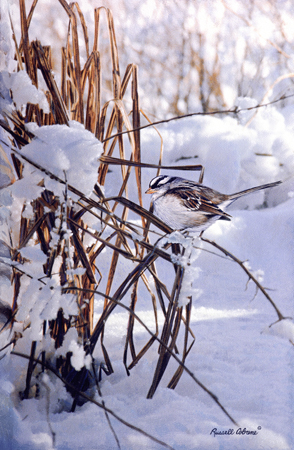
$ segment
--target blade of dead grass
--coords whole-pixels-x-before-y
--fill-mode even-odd
[[[74,6],[76,8],[79,16],[80,22],[82,26],[86,50],[87,58],[89,58],[89,40],[87,27],[84,16],[82,12],[78,3],[77,2],[73,2],[71,5],[72,11],[74,10]]]
[[[54,108],[50,107],[54,115],[55,111],[55,118],[54,116],[55,123],[68,125],[68,117],[67,112],[58,88],[55,81],[48,63],[43,47],[39,41],[35,41],[31,43],[38,61],[38,65],[42,73],[44,79],[51,95],[54,106]]]
[[[111,56],[112,62],[113,85],[113,99],[122,99],[121,92],[121,82],[119,64],[118,52],[115,33],[113,21],[113,16],[111,10],[107,8],[107,19],[109,31],[110,41]]]
[[[190,322],[192,305],[192,298],[191,296],[189,303],[185,306],[186,314],[185,329],[184,346],[182,354],[182,361],[184,365],[186,360],[186,359],[195,341],[195,337],[191,330],[189,326]],[[167,387],[174,390],[178,383],[183,372],[184,371],[183,366],[179,366],[176,371],[174,375],[168,384]],[[188,346],[188,340],[189,334],[191,334],[193,338],[193,339],[189,347]]]
[[[154,168],[172,170],[196,171],[201,171],[203,167],[202,165],[185,165],[181,166],[177,165],[175,166],[169,165],[167,166],[159,164],[155,164],[132,161],[133,160],[127,160],[106,155],[101,155],[100,160],[101,162],[112,165],[122,165],[139,167],[144,168]]]
[[[153,380],[146,398],[152,398],[163,376],[169,362],[171,354],[175,347],[180,325],[182,313],[182,307],[178,307],[178,301],[182,283],[184,273],[184,269],[180,266],[177,266],[177,270],[172,292],[171,297],[171,301],[168,306],[167,312],[161,335],[161,340],[165,345],[159,347],[159,356],[153,378]],[[170,348],[170,352],[166,350],[166,347]],[[171,337],[170,345],[168,343]]]
[[[23,50],[24,58],[26,69],[27,72],[34,85],[36,85],[36,81],[34,75],[33,67],[30,54],[30,48],[28,30],[28,26],[26,14],[25,0],[19,0],[20,9],[21,27],[21,33],[23,45]]]
[[[140,111],[138,89],[138,67],[134,64],[132,72],[132,101],[133,103],[132,108],[133,128],[137,129],[134,133],[134,162],[141,163],[141,157],[140,134]],[[135,169],[137,185],[139,203],[141,207],[143,205],[142,196],[141,173],[141,167],[136,165]]]
[[[27,21],[27,28],[28,30],[32,19],[33,14],[37,5],[38,0],[34,0],[32,4],[28,15],[27,18],[26,23]],[[23,43],[23,38],[22,36],[20,42],[19,47],[19,49],[20,53],[22,51]]]
[[[88,259],[88,258],[84,249],[81,241],[78,235],[76,228],[76,224],[72,221],[70,221],[70,227],[73,234],[72,233],[73,239],[73,245],[75,246],[78,257],[79,256],[80,260],[85,268],[86,268],[86,272],[88,276],[91,283],[96,284],[97,284],[96,278]]]
[[[37,345],[37,343],[36,341],[32,341],[31,346],[31,352],[29,357],[29,361],[27,373],[26,378],[26,385],[25,389],[23,393],[23,398],[28,400],[30,388],[30,384],[34,369],[35,365],[35,353]]]
[[[23,70],[23,64],[21,55],[19,47],[16,38],[13,23],[11,18],[10,11],[9,14],[10,24],[12,32],[12,36],[14,43],[16,54],[16,58],[18,65],[19,70]]]
[[[86,129],[90,130],[97,138],[99,137],[100,121],[101,95],[101,73],[100,56],[98,52],[92,52],[83,70],[82,81],[83,87],[88,76],[88,93],[87,97],[86,118],[85,125]]]
[[[127,373],[134,367],[145,354],[149,349],[155,340],[155,336],[157,336],[159,331],[158,324],[157,315],[156,300],[154,295],[151,291],[146,277],[143,274],[141,278],[145,278],[145,284],[147,289],[151,295],[154,311],[155,325],[156,329],[154,335],[147,342],[139,352],[138,354],[136,353],[133,335],[135,320],[134,314],[130,314],[129,317],[127,329],[127,334],[124,351],[123,358],[123,362],[125,366]],[[138,298],[138,279],[134,284],[132,293],[131,298],[131,303],[130,308],[134,313],[137,302]],[[132,359],[131,364],[127,365],[127,360],[128,348],[130,348]]]
[[[71,26],[72,34],[72,50],[74,62],[74,72],[75,76],[77,99],[77,105],[75,113],[75,120],[80,121],[78,122],[84,123],[83,100],[81,81],[81,73],[80,60],[79,43],[77,25],[77,20],[74,11],[73,12],[74,5],[69,6],[65,0],[59,0],[59,1],[65,10],[69,17]]]

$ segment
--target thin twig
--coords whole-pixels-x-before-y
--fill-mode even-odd
[[[234,108],[223,110],[219,110],[204,112],[195,112],[161,120],[141,126],[137,128],[130,130],[123,131],[105,138],[102,142],[106,142],[111,139],[115,138],[121,135],[148,128],[157,125],[167,123],[173,121],[195,116],[201,116],[223,114],[239,114],[240,112],[253,110],[255,109],[269,106],[283,100],[290,98],[294,96],[294,94],[290,94],[288,95],[284,95],[279,98],[270,102],[265,103],[245,108],[240,108],[236,105]]]
[[[275,310],[278,316],[279,320],[281,320],[285,319],[284,315],[281,313],[277,307],[274,302],[263,287],[248,269],[243,262],[236,257],[232,253],[225,249],[215,242],[205,238],[201,237],[201,240],[210,244],[216,248],[218,249],[237,263],[238,263],[246,273],[251,280],[255,283],[258,289],[260,289],[263,294],[268,300],[271,304]]]
[[[101,397],[102,404],[105,408],[105,403],[102,397],[102,393],[97,376],[94,364],[94,358],[92,358],[92,369],[96,385],[99,396]],[[117,435],[112,425],[107,411],[105,410],[104,409],[106,419],[110,429],[116,441],[118,448],[121,449],[120,443]]]

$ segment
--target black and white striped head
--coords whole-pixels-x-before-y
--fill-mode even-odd
[[[177,177],[172,177],[165,175],[161,175],[152,179],[149,184],[149,188],[147,189],[146,193],[151,194],[158,193],[163,194],[169,189],[170,189],[174,181],[179,180],[179,178]]]

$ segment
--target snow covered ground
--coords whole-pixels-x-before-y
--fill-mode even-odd
[[[128,315],[117,307],[107,325],[107,344],[115,373],[102,379],[101,390],[106,407],[128,422],[179,450],[263,450],[290,450],[294,448],[293,428],[294,406],[294,336],[292,320],[294,316],[294,257],[293,252],[294,224],[294,107],[279,109],[273,106],[260,110],[250,126],[246,127],[247,113],[234,118],[197,117],[178,121],[159,127],[164,143],[163,164],[203,164],[205,168],[204,184],[226,193],[281,179],[284,183],[268,192],[260,192],[240,200],[231,207],[232,222],[216,222],[204,235],[232,253],[251,268],[286,319],[276,324],[277,314],[270,303],[248,278],[242,268],[208,244],[195,241],[201,248],[194,261],[195,277],[193,288],[199,291],[193,302],[191,327],[196,339],[186,363],[195,376],[215,395],[238,424],[234,425],[210,397],[185,372],[175,390],[165,388],[177,365],[171,362],[152,400],[146,400],[158,357],[156,343],[127,377],[122,358]],[[8,353],[0,361],[0,448],[7,450],[113,450],[118,446],[102,410],[94,404],[86,403],[73,413],[65,412],[71,400],[62,383],[51,374],[39,376],[41,396],[21,401],[18,394],[24,388],[27,360]],[[82,139],[89,137],[81,125],[71,124],[75,159],[71,160],[66,151],[68,136],[58,136],[60,153],[48,166],[53,170],[78,172]],[[123,450],[165,448],[137,431],[129,428],[110,415],[110,420]],[[150,128],[141,132],[142,161],[158,161],[160,141],[155,131]],[[17,181],[13,186],[2,190],[1,196],[5,209],[2,215],[1,231],[5,232],[8,211],[21,195]],[[152,304],[143,294],[138,305],[138,315],[152,328]],[[119,172],[114,169],[105,188],[107,196],[117,195],[115,180]],[[9,291],[9,280],[2,273],[0,287],[1,301]],[[143,189],[147,187],[156,170],[144,169],[142,175]],[[136,329],[136,345],[146,343],[146,332],[138,325]],[[15,350],[28,352],[29,335],[17,343]],[[82,184],[93,162],[90,155],[89,167],[81,167],[80,177]],[[0,336],[1,348],[9,338],[5,331]],[[192,172],[176,172],[180,176],[195,178]],[[239,99],[240,107],[250,104],[251,99]],[[150,198],[146,194],[143,205],[148,209]],[[37,154],[31,146],[27,151],[32,158]],[[97,315],[102,301],[96,298]],[[164,263],[159,264],[158,270],[165,270]],[[125,271],[125,260],[119,268]],[[130,181],[130,186],[136,181],[134,176]],[[102,402],[97,393],[95,399]]]
[[[219,399],[243,430],[256,431],[255,435],[236,434],[239,427],[233,425],[207,394],[200,389],[185,372],[175,391],[165,388],[175,367],[172,363],[152,400],[146,399],[156,364],[158,346],[154,346],[128,377],[121,361],[127,316],[125,312],[117,309],[108,324],[107,344],[115,370],[113,375],[103,378],[101,388],[106,406],[130,423],[141,428],[177,449],[293,449],[293,347],[287,339],[293,332],[270,325],[277,320],[276,312],[261,292],[256,293],[255,287],[236,263],[202,250],[194,264],[201,269],[193,287],[202,291],[193,304],[191,325],[196,341],[187,360],[188,367]],[[292,195],[293,181],[285,171],[291,171],[290,163],[284,168],[283,159],[290,160],[292,150],[290,136],[294,134],[293,126],[287,125],[281,113],[272,107],[271,112],[263,111],[249,130],[232,119],[196,118],[166,126],[162,132],[165,144],[165,163],[172,163],[178,155],[188,156],[197,152],[206,169],[205,183],[228,192],[264,182],[283,178],[286,182],[271,191],[246,197],[244,209],[238,209],[237,201],[232,212],[232,222],[215,223],[204,236],[215,241],[243,261],[248,261],[252,271],[262,278],[262,282],[285,317],[293,317],[293,210],[294,200]],[[52,449],[51,427],[56,435],[56,449],[116,449],[116,443],[102,411],[97,406],[88,403],[78,408],[74,414],[62,411],[61,404],[66,405],[69,399],[64,387],[52,377],[46,377],[43,382],[49,388],[50,396],[20,401],[18,395],[28,362],[10,354],[1,360],[1,428],[2,449]],[[162,447],[112,418],[111,421],[123,449],[156,448]],[[144,151],[152,153],[157,135],[150,131],[142,134]],[[143,298],[138,308],[140,316],[147,322],[152,316],[151,305]],[[269,161],[254,172],[258,157],[253,153],[261,151],[276,154],[270,157],[259,157]],[[143,343],[147,335],[137,326],[137,344]],[[145,186],[153,174],[152,170],[145,170],[143,179]],[[267,124],[267,142],[261,137],[265,134],[260,124]],[[269,208],[255,209],[263,203],[265,194]],[[230,429],[235,433],[230,435],[215,434]],[[25,345],[20,342],[15,349],[20,350]],[[210,245],[202,246],[216,252]],[[234,160],[228,162],[228,153]],[[277,121],[280,129],[274,126]],[[278,148],[277,141],[282,141]]]

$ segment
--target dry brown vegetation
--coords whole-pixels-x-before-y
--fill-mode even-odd
[[[87,198],[73,186],[67,184],[68,196],[72,192],[79,196],[79,212],[70,207],[65,210],[67,225],[72,234],[70,244],[74,249],[74,266],[87,269],[83,276],[74,275],[74,280],[69,280],[65,263],[60,266],[60,282],[66,292],[75,293],[80,312],[76,318],[65,319],[61,308],[55,320],[44,323],[44,334],[48,326],[56,348],[61,347],[65,333],[70,327],[75,326],[86,351],[91,356],[99,340],[105,361],[104,371],[111,375],[113,368],[103,339],[107,330],[106,322],[112,312],[125,297],[131,296],[130,307],[122,306],[130,312],[123,358],[127,373],[135,366],[155,341],[160,340],[158,365],[147,397],[153,397],[173,351],[177,350],[176,342],[182,322],[186,330],[182,355],[177,357],[182,364],[171,379],[168,387],[175,388],[183,371],[183,365],[193,343],[194,337],[189,325],[191,301],[184,310],[177,306],[183,272],[182,268],[176,265],[172,292],[161,282],[154,262],[160,256],[171,263],[170,254],[152,246],[149,237],[149,227],[151,222],[165,233],[170,229],[142,207],[141,165],[140,134],[140,120],[141,114],[139,104],[137,66],[129,64],[123,77],[120,76],[119,61],[111,11],[103,8],[95,9],[95,38],[93,49],[89,50],[86,24],[78,4],[69,5],[63,0],[59,1],[69,16],[69,26],[67,44],[62,50],[62,76],[60,90],[55,81],[50,64],[51,47],[43,47],[39,41],[29,42],[29,24],[37,2],[33,3],[27,19],[24,0],[20,0],[22,38],[20,43],[15,42],[19,70],[26,70],[34,85],[38,88],[37,67],[41,72],[47,87],[46,95],[50,106],[50,113],[44,113],[38,105],[27,104],[25,117],[18,111],[8,115],[2,125],[13,137],[13,164],[18,177],[22,176],[21,148],[35,137],[25,129],[25,122],[35,122],[39,125],[68,124],[70,120],[79,121],[104,144],[104,154],[100,159],[95,190],[97,201]],[[54,262],[59,255],[64,262],[68,257],[68,249],[61,230],[57,250],[50,247],[51,235],[62,201],[51,192],[44,190],[42,196],[34,202],[35,221],[22,218],[18,244],[11,251],[11,260],[21,262],[19,251],[33,238],[48,258],[44,269],[45,277],[51,278]],[[133,332],[135,320],[140,320],[135,313],[138,294],[139,279],[149,293],[154,312],[155,334],[148,330],[150,336],[142,349],[135,348]],[[113,101],[103,104],[101,97],[101,75],[104,69],[100,66],[99,47],[99,29],[101,20],[105,20],[109,30],[109,46],[112,63],[112,79]],[[121,165],[123,183],[118,188],[118,198],[105,199],[101,187],[105,184],[110,164]],[[73,375],[69,356],[56,361],[57,368],[65,379],[71,378],[78,390],[83,390],[84,373]],[[93,323],[94,311],[94,296],[99,290],[99,277],[107,276],[107,288],[102,294],[105,299],[103,312],[97,323]],[[134,268],[112,294],[119,257],[134,261]],[[127,199],[128,178],[132,169],[136,171],[138,205]],[[13,268],[13,282],[15,286],[12,313],[16,313],[18,305],[18,295],[24,274],[17,268]],[[102,232],[90,232],[83,218],[86,211],[99,218],[103,224]],[[82,25],[87,55],[85,66],[81,67],[77,26],[78,19]],[[141,219],[143,236],[134,239],[134,228],[128,221],[129,210],[133,212]],[[31,354],[24,396],[28,398],[37,342],[32,342]],[[99,260],[104,249],[112,254],[108,273],[101,273]],[[129,139],[132,151],[130,157],[126,156],[123,137],[119,133],[126,129],[130,132]],[[131,112],[126,109],[124,98],[127,88],[131,82]],[[159,339],[158,306],[164,312],[165,323]],[[156,287],[157,297],[152,291],[145,273],[147,268],[152,275]],[[96,238],[96,244],[89,247],[83,243],[87,233]],[[22,156],[28,163],[45,172],[43,167]],[[112,235],[104,237],[106,227],[111,227]],[[120,214],[115,212],[119,203],[123,207]],[[49,173],[51,177],[64,184],[55,174]],[[116,150],[120,157],[112,156]],[[181,251],[175,245],[173,251]],[[199,170],[200,166],[189,167]],[[52,212],[46,213],[47,207]],[[42,358],[46,361],[44,352]]]

